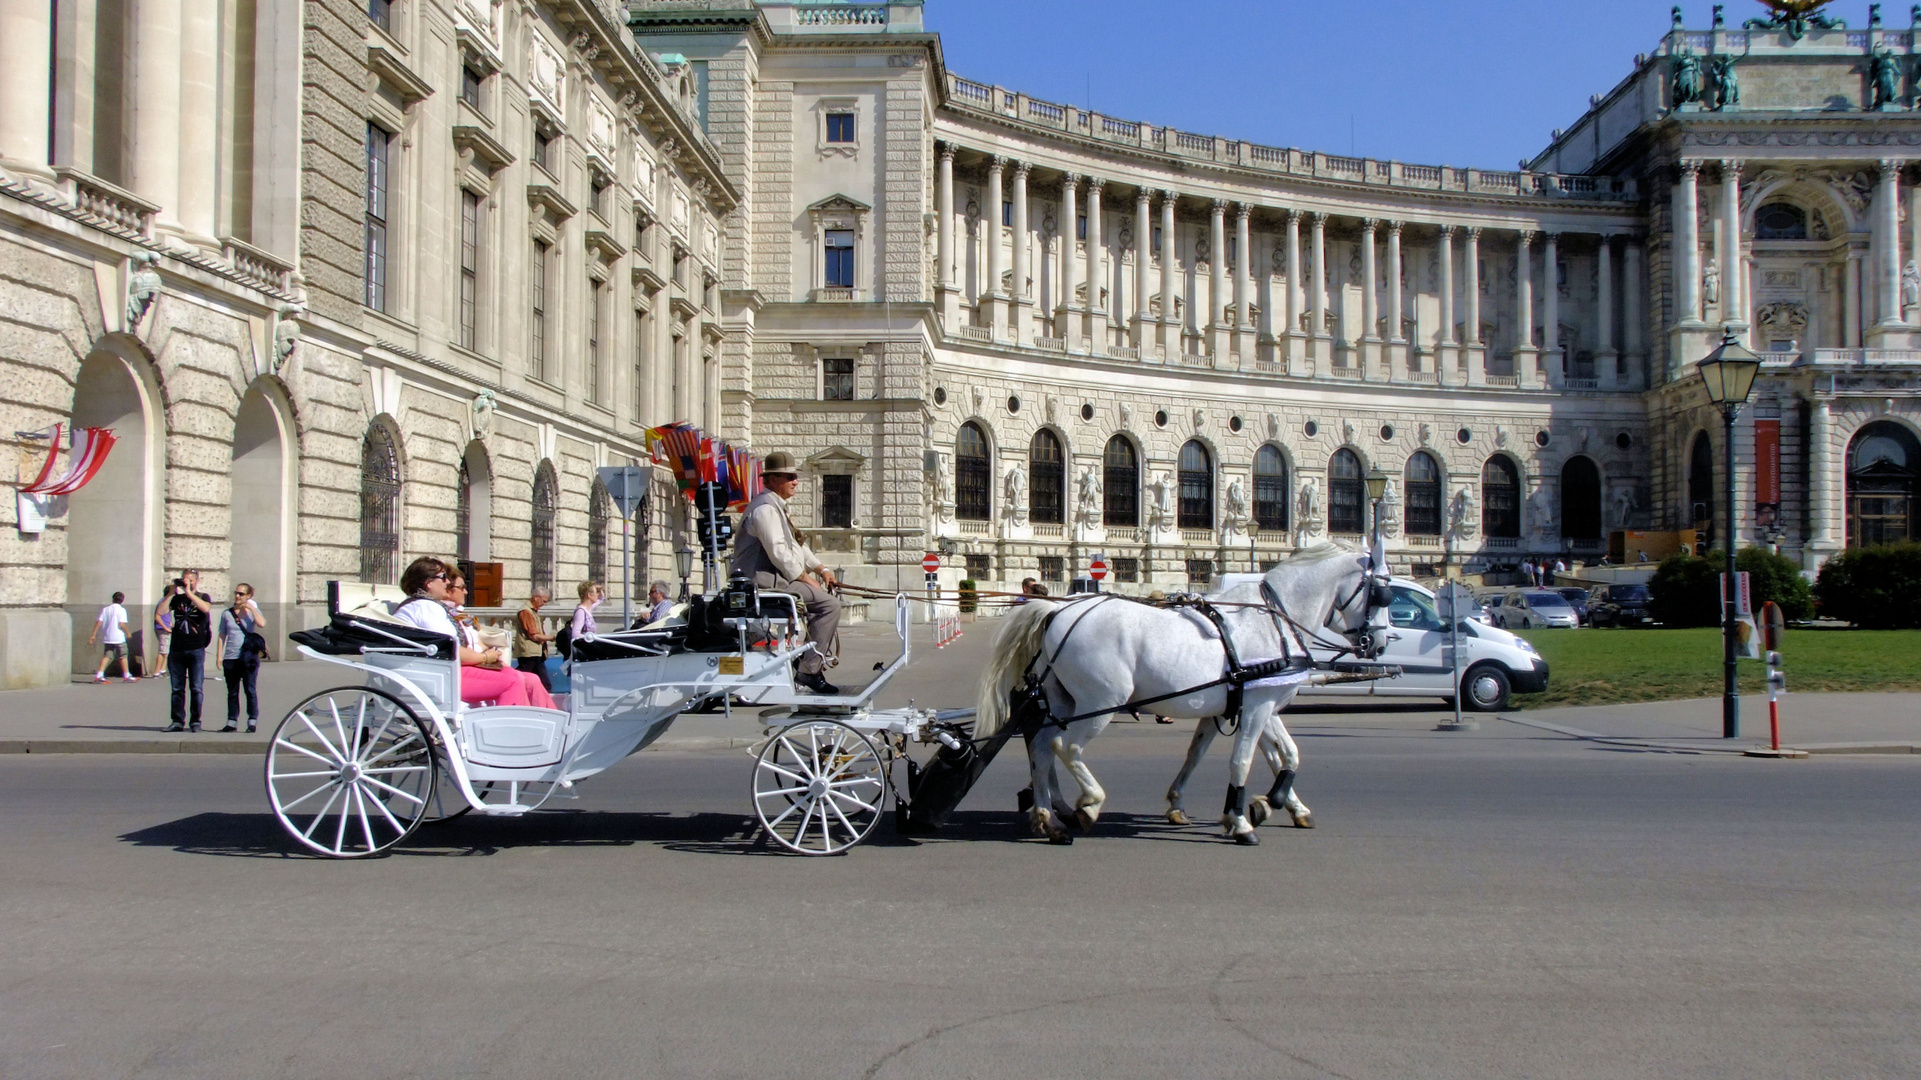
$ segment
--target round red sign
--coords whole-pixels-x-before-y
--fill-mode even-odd
[[[1096,557],[1089,563],[1089,576],[1096,581],[1100,581],[1105,578],[1108,568],[1107,563],[1101,557]]]
[[[940,561],[937,554],[930,552],[925,555],[921,563],[923,570],[928,573],[934,573],[938,571],[940,567]]]

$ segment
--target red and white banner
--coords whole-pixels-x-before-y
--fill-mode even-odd
[[[56,425],[47,461],[33,483],[21,489],[22,494],[49,496],[69,495],[83,487],[97,474],[117,440],[110,429],[89,427],[74,433],[66,471],[57,477],[52,476],[56,459],[59,455],[63,425]]]
[[[1756,460],[1754,497],[1756,524],[1765,529],[1773,528],[1778,522],[1781,499],[1781,476],[1780,463],[1781,441],[1781,421],[1777,419],[1756,419],[1755,424],[1755,438]]]

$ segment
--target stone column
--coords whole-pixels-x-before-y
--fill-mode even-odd
[[[1558,233],[1548,232],[1544,234],[1543,277],[1543,337],[1544,341],[1542,363],[1548,386],[1557,389],[1564,387],[1567,375],[1566,362],[1559,331],[1558,295],[1559,291],[1558,250]]]
[[[1539,387],[1538,361],[1538,351],[1533,342],[1533,289],[1531,247],[1536,234],[1528,229],[1519,232],[1516,254],[1516,290],[1517,328],[1514,365],[1518,386],[1526,388]]]
[[[1003,215],[1003,175],[1005,160],[998,156],[990,156],[987,177],[987,206],[982,216],[986,226],[983,230],[987,248],[985,288],[977,299],[977,312],[992,330],[993,337],[998,340],[1007,335],[1006,296],[1002,287],[1002,247],[1004,234]]]
[[[1090,352],[1105,352],[1109,345],[1109,304],[1101,300],[1101,290],[1108,280],[1105,270],[1102,222],[1102,189],[1105,181],[1096,177],[1088,180],[1088,198],[1086,214],[1088,221],[1085,273],[1087,298],[1085,306],[1089,314],[1088,333],[1092,341]]]
[[[1062,211],[1059,229],[1061,236],[1060,286],[1055,315],[1055,335],[1064,339],[1069,350],[1076,349],[1082,336],[1082,320],[1080,315],[1088,305],[1077,305],[1075,293],[1079,268],[1076,252],[1078,229],[1078,190],[1080,176],[1068,172],[1062,179]]]
[[[1876,222],[1877,227],[1871,235],[1871,243],[1875,249],[1875,272],[1878,301],[1875,324],[1878,329],[1903,328],[1900,294],[1899,176],[1904,163],[1897,160],[1882,160],[1879,164],[1879,174],[1875,200]]]
[[[1175,216],[1178,194],[1170,190],[1161,192],[1161,310],[1159,339],[1167,359],[1177,362],[1184,349],[1184,322],[1176,318],[1176,303],[1177,285]]]
[[[179,188],[179,221],[190,243],[217,251],[218,146],[219,98],[218,88],[220,31],[217,0],[179,0],[182,12],[180,69]]]
[[[1234,295],[1237,328],[1236,335],[1242,366],[1252,369],[1255,358],[1256,327],[1250,313],[1254,298],[1252,268],[1254,253],[1251,242],[1251,220],[1252,206],[1243,202],[1236,209],[1236,241],[1237,255]]]
[[[1027,181],[1032,167],[1030,162],[1022,161],[1015,164],[1012,195],[1012,278],[1010,291],[1013,327],[1012,342],[1025,345],[1030,339],[1033,302],[1028,293],[1028,279],[1031,273],[1029,257],[1030,240]]]
[[[1313,354],[1323,370],[1331,361],[1331,338],[1326,329],[1326,300],[1327,289],[1325,232],[1326,214],[1314,211],[1311,216],[1311,254],[1312,268],[1309,288],[1310,340]]]
[[[1151,191],[1144,187],[1137,190],[1134,246],[1135,262],[1134,315],[1130,340],[1136,349],[1151,350],[1153,339],[1147,329],[1152,318],[1149,301],[1151,250]]]
[[[1623,383],[1623,388],[1644,389],[1646,385],[1647,346],[1645,305],[1647,297],[1647,288],[1643,271],[1643,246],[1636,238],[1629,238],[1624,244],[1622,342],[1627,361],[1627,376]]]
[[[1674,240],[1674,271],[1678,294],[1679,323],[1690,325],[1701,322],[1697,180],[1700,162],[1683,160],[1679,166],[1679,182],[1675,187],[1672,207]]]
[[[1860,251],[1851,249],[1847,253],[1843,269],[1843,348],[1861,348],[1863,315],[1861,295],[1861,276],[1862,256]]]
[[[1481,232],[1479,227],[1471,226],[1464,229],[1465,243],[1463,266],[1465,277],[1464,300],[1464,326],[1463,347],[1466,356],[1467,384],[1471,386],[1485,386],[1487,377],[1486,344],[1481,340],[1480,291],[1480,264],[1478,243]]]
[[[958,149],[951,143],[941,146],[938,161],[936,204],[937,230],[937,277],[942,323],[947,332],[954,333],[959,324],[959,298],[955,283],[955,269],[953,164]]]
[[[1283,311],[1284,319],[1280,341],[1286,360],[1285,370],[1292,374],[1306,374],[1301,362],[1305,355],[1304,340],[1300,324],[1302,290],[1300,248],[1300,212],[1289,208],[1286,212],[1284,251],[1286,281],[1283,293],[1284,298]]]
[[[53,4],[40,0],[0,4],[0,41],[6,41],[7,62],[0,65],[0,170],[46,181],[52,180],[50,135],[53,79]]]
[[[1401,226],[1398,221],[1389,221],[1387,226],[1386,305],[1386,344],[1388,377],[1392,381],[1406,381],[1408,346],[1402,331],[1403,320]]]
[[[180,134],[182,19],[181,0],[137,0],[133,18],[131,118],[132,140],[128,185],[135,193],[159,205],[157,224],[162,230],[179,235]]]
[[[1454,332],[1456,304],[1454,287],[1453,226],[1443,225],[1438,229],[1437,256],[1439,271],[1439,287],[1438,304],[1441,327],[1435,354],[1436,383],[1445,386],[1458,372],[1458,364],[1454,362],[1458,348]]]
[[[1745,276],[1745,261],[1741,236],[1740,177],[1743,162],[1723,159],[1720,163],[1722,186],[1722,215],[1720,264],[1722,284],[1722,320],[1744,330],[1749,322],[1746,300]]]
[[[1378,381],[1386,378],[1381,361],[1381,336],[1379,332],[1379,295],[1376,232],[1377,222],[1373,219],[1363,219],[1361,236],[1362,284],[1361,296],[1362,324],[1355,346],[1362,378],[1368,381]]]
[[[1619,388],[1617,368],[1618,364],[1614,333],[1615,313],[1612,256],[1613,236],[1602,233],[1597,250],[1597,347],[1595,360],[1597,385],[1602,390],[1614,390]]]
[[[1216,365],[1225,364],[1227,349],[1226,309],[1227,305],[1227,259],[1225,225],[1226,200],[1217,198],[1212,201],[1210,221],[1209,296],[1207,335],[1207,349]]]
[[[1831,422],[1829,401],[1823,397],[1810,400],[1809,482],[1805,496],[1808,501],[1808,547],[1817,554],[1836,548],[1831,529],[1831,509],[1834,504],[1828,493],[1838,486],[1832,473]]]

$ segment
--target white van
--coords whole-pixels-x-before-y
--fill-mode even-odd
[[[1404,673],[1393,678],[1304,688],[1302,697],[1355,698],[1439,698],[1451,704],[1454,696],[1453,670],[1447,663],[1448,630],[1436,612],[1434,593],[1414,581],[1399,577],[1391,579],[1390,625],[1385,650],[1376,662],[1402,667]],[[1464,710],[1490,711],[1507,707],[1511,692],[1534,693],[1546,690],[1550,669],[1531,644],[1517,635],[1465,618],[1459,625]],[[1225,574],[1218,583],[1220,590],[1258,580],[1258,574]],[[1316,660],[1332,660],[1335,656],[1316,652]]]

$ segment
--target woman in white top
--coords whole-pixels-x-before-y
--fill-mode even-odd
[[[589,634],[596,632],[596,624],[593,613],[604,597],[604,592],[598,583],[593,581],[581,582],[578,589],[579,603],[574,612],[571,623],[573,639],[578,640]]]
[[[458,577],[458,572],[437,558],[424,556],[415,560],[402,575],[401,584],[410,596],[394,610],[395,617],[409,624],[447,636],[454,641],[460,662],[460,699],[470,704],[490,700],[502,705],[525,705],[531,703],[518,672],[503,670],[499,650],[476,651],[463,644],[464,636],[454,622],[446,605],[450,598],[449,587]],[[544,707],[552,707],[550,697]]]

